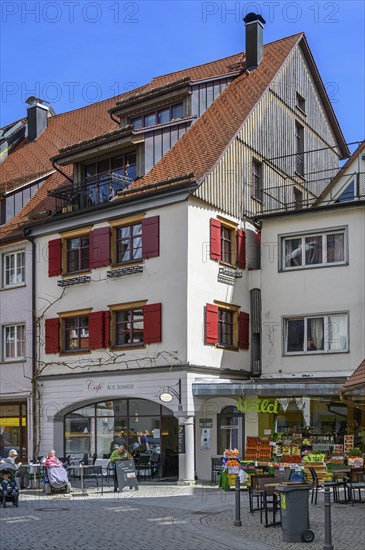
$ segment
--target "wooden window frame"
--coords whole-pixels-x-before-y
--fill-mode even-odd
[[[146,349],[146,344],[144,341],[135,343],[123,344],[117,344],[117,314],[121,312],[140,310],[147,304],[147,300],[143,300],[136,302],[131,302],[123,304],[112,305],[108,306],[110,310],[110,349],[118,351],[125,349]]]
[[[112,261],[113,265],[120,266],[132,265],[143,261],[142,252],[142,241],[143,237],[142,232],[142,219],[131,223],[124,224],[113,228],[113,232],[112,236],[113,240],[112,251]],[[118,242],[129,240],[130,249],[133,255],[134,248],[133,247],[134,239],[141,238],[141,243],[139,248],[140,250],[140,258],[130,258],[126,260],[122,260],[118,258]],[[118,238],[121,230],[127,228],[129,229],[129,234],[127,238]],[[141,228],[138,236],[133,235],[133,227],[137,226],[138,224]]]
[[[258,202],[262,203],[263,186],[263,163],[254,158],[253,157],[252,162],[252,178],[251,193],[251,197]]]
[[[221,258],[218,263],[220,264],[234,268],[238,267],[237,266],[237,233],[238,225],[218,215],[217,218],[220,221],[221,225],[220,237],[221,241]],[[224,231],[229,232],[230,238],[230,262],[227,262],[224,258],[224,243],[228,240],[224,236]]]
[[[142,126],[136,127],[136,130],[144,128],[161,124],[166,124],[174,120],[177,120],[184,117],[184,101],[179,101],[179,102],[148,112],[141,115],[134,116],[129,119],[129,124],[133,126],[133,121],[137,119],[142,119]],[[178,106],[182,104],[183,113],[182,117],[172,118],[172,114],[173,108]],[[158,119],[159,113],[166,110],[169,109],[169,120],[164,122],[159,122]],[[155,123],[151,125],[146,125],[145,122],[146,118],[155,115]]]
[[[66,349],[66,321],[70,319],[74,319],[88,316],[88,314],[92,311],[92,307],[87,309],[59,313],[60,327],[60,338],[59,343],[60,355],[64,356],[73,355],[90,354],[91,352],[90,346],[87,348],[83,348],[71,350],[72,349]],[[88,324],[88,330],[89,328],[89,322]],[[90,338],[90,336],[87,337]]]
[[[90,238],[92,227],[84,228],[67,232],[61,234],[62,242],[62,275],[68,277],[76,276],[79,274],[83,274],[87,273],[91,271],[90,264],[91,259],[90,256]],[[69,241],[75,238],[81,238],[84,237],[89,237],[89,265],[87,269],[75,271],[68,271],[68,260],[67,249]]]
[[[296,120],[295,123],[295,154],[296,152],[295,161],[295,173],[302,178],[305,179],[305,169],[304,146],[304,126],[300,122]]]
[[[214,304],[218,306],[218,342],[215,347],[217,348],[235,351],[239,351],[239,313],[240,307],[232,304],[227,304],[214,300]],[[220,337],[222,333],[222,322],[220,318],[222,312],[226,312],[232,314],[232,344],[226,344],[220,341]]]
[[[306,114],[306,101],[304,97],[298,92],[296,92],[296,108],[300,110],[305,116]]]

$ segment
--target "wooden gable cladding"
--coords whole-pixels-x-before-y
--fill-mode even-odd
[[[249,314],[245,312],[240,312],[239,317],[239,348],[242,349],[248,350],[249,348]]]
[[[106,267],[111,264],[110,255],[110,227],[104,227],[93,230],[90,234],[90,268]]]
[[[144,343],[156,343],[161,342],[162,338],[162,319],[161,315],[162,311],[162,306],[161,302],[156,304],[148,304],[143,307],[144,323]]]
[[[218,306],[213,304],[206,304],[205,311],[205,344],[218,344]]]
[[[59,334],[59,329],[60,325],[59,318],[45,319],[45,354],[55,354],[60,351]]]
[[[62,239],[58,238],[48,242],[48,273],[49,277],[57,276],[62,273]]]
[[[89,318],[89,344],[91,350],[98,349],[109,347],[109,327],[110,311],[101,311],[89,313],[88,320]]]
[[[160,255],[160,216],[155,216],[151,217],[142,219],[142,257],[148,259],[148,258],[157,257]]]

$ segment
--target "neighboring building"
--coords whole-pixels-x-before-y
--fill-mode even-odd
[[[267,360],[266,328],[267,314],[263,280],[268,269],[264,253],[260,261],[259,215],[281,207],[296,213],[311,206],[330,183],[339,161],[349,153],[303,33],[262,46],[263,18],[246,16],[246,53],[155,78],[148,85],[112,100],[51,118],[39,139],[27,144],[30,153],[51,140],[53,144],[42,157],[42,169],[55,170],[34,198],[38,201],[27,209],[28,223],[24,212],[16,217],[36,251],[33,256],[36,335],[33,380],[37,396],[38,455],[53,447],[61,455],[83,452],[107,454],[116,432],[133,445],[137,433],[147,430],[161,447],[161,474],[188,480],[210,478],[210,457],[222,453],[227,446],[235,446],[244,454],[246,435],[257,435],[262,426],[252,415],[237,411],[237,398],[250,386],[250,395],[260,395],[257,378],[280,369]],[[314,183],[307,174],[327,169],[327,175]],[[266,236],[260,240],[263,251],[267,242]],[[275,348],[275,361],[281,360]]]
[[[340,391],[344,383],[365,357],[365,249],[364,245],[365,223],[365,143],[363,142],[321,195],[313,208],[287,212],[273,212],[260,216],[262,251],[260,279],[262,300],[263,372],[259,385],[253,385],[263,399],[283,399],[278,416],[260,415],[259,432],[275,423],[277,432],[297,431],[303,424],[303,416],[318,436],[317,443],[322,449],[339,442],[345,433],[355,434],[355,445],[365,448],[365,408],[348,406],[340,401]],[[243,386],[243,392],[252,392],[249,383]]]

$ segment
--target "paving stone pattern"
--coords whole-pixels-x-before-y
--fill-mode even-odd
[[[253,516],[249,513],[247,495],[243,493],[241,498],[243,527],[234,527],[234,495],[209,486],[191,487],[153,485],[141,485],[138,492],[126,489],[120,494],[107,489],[102,496],[93,490],[89,490],[89,495],[84,496],[77,490],[71,495],[54,495],[47,497],[36,491],[22,491],[18,509],[8,505],[6,509],[0,508],[0,550],[107,550],[118,547],[139,550],[150,548],[165,550],[287,550],[303,548],[302,544],[288,544],[281,542],[281,527],[265,529],[260,523],[257,511]],[[365,505],[358,504],[353,507],[346,505],[333,505],[333,538],[334,550],[363,550],[365,539]],[[315,542],[304,547],[310,550],[322,550],[324,542],[323,501],[316,506],[311,506],[311,528],[317,533]]]

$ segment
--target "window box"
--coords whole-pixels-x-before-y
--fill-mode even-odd
[[[315,233],[313,232],[301,235],[284,236],[280,237],[281,257],[281,270],[286,271],[290,270],[339,265],[343,265],[347,263],[347,228],[339,228]]]
[[[298,317],[292,317],[284,319],[284,355],[301,354],[336,353],[348,351],[348,315],[344,313],[333,313],[324,315],[314,315]]]

